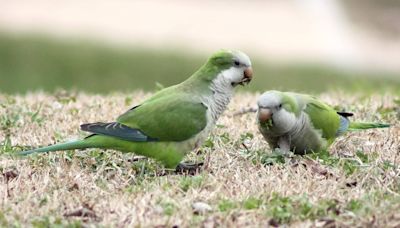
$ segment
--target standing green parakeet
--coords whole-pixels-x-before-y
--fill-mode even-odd
[[[303,154],[312,151],[317,152],[326,148],[334,142],[335,138],[343,134],[348,131],[375,128],[382,128],[389,127],[389,124],[349,122],[351,121],[347,118],[354,115],[352,113],[340,112],[335,111],[332,107],[326,104],[314,97],[309,95],[289,92],[271,91],[267,91],[259,97],[258,102],[257,122],[260,131],[272,149],[279,148],[283,153],[291,151],[298,154]]]
[[[184,156],[190,151],[200,146],[204,141],[229,103],[236,86],[250,83],[253,74],[249,57],[241,51],[219,51],[211,56],[204,65],[184,82],[164,89],[156,93],[141,104],[132,108],[117,118],[116,122],[104,123],[91,123],[81,125],[81,130],[93,133],[84,139],[50,146],[18,153],[21,155],[25,155],[37,152],[43,152],[91,148],[113,149],[125,152],[130,152],[159,160],[168,168],[185,168],[184,164],[180,164]]]

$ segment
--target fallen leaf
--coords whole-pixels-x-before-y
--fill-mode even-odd
[[[268,226],[269,225],[273,227],[279,227],[279,225],[280,225],[278,221],[274,219],[270,219],[268,222]]]
[[[301,162],[306,168],[310,168],[313,173],[323,176],[328,177],[326,178],[334,176],[333,174],[328,171],[328,169],[327,169],[317,162],[310,159],[306,159]]]
[[[81,208],[73,211],[69,213],[65,213],[64,216],[67,217],[75,217],[92,218],[97,219],[99,218],[96,214],[92,208],[90,208],[86,205],[83,205],[85,206]]]
[[[17,176],[18,178],[18,173],[13,170],[10,170],[3,173],[4,178],[5,176],[6,182],[10,182],[9,181],[16,178]]]

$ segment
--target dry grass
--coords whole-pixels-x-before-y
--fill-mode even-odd
[[[314,159],[298,158],[296,163],[264,165],[262,160],[270,150],[257,131],[253,113],[232,118],[232,113],[254,104],[257,94],[241,94],[235,97],[206,144],[197,155],[193,153],[188,156],[188,160],[205,160],[205,169],[196,176],[172,175],[156,176],[163,168],[152,161],[132,161],[134,154],[122,154],[118,152],[97,150],[52,153],[20,159],[2,155],[0,162],[0,171],[4,174],[0,178],[0,226],[23,225],[42,227],[58,224],[65,226],[110,226],[114,227],[135,226],[179,227],[198,226],[210,227],[217,226],[261,226],[287,223],[294,227],[339,225],[344,226],[400,226],[400,181],[399,176],[400,148],[400,134],[398,97],[391,95],[347,95],[334,92],[320,95],[323,100],[356,113],[355,119],[362,120],[388,122],[394,124],[391,128],[352,133],[338,139],[330,150],[331,156],[310,156]],[[39,93],[17,96],[0,95],[1,151],[17,151],[19,146],[34,146],[50,144],[84,136],[78,129],[81,123],[96,121],[109,121],[150,95],[138,92],[133,94],[114,94],[106,96],[60,93],[54,95]],[[193,212],[192,205],[196,202],[205,202],[213,209],[197,215]]]

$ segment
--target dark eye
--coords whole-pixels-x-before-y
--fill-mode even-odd
[[[234,63],[235,66],[239,66],[240,64],[241,63],[237,60],[235,60]]]
[[[282,104],[279,104],[278,108],[279,107],[280,110],[282,108]]]

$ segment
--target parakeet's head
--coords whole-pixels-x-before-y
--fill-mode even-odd
[[[258,105],[257,120],[260,126],[265,130],[267,130],[277,134],[282,134],[288,131],[293,128],[296,122],[296,117],[295,112],[297,108],[296,101],[294,98],[289,95],[282,92],[276,91],[267,91],[259,97],[258,101]]]
[[[201,70],[201,77],[206,80],[212,81],[217,80],[228,84],[233,87],[240,85],[248,84],[252,79],[253,75],[253,71],[251,66],[251,62],[249,58],[244,52],[238,51],[223,50],[213,54],[208,60]]]

